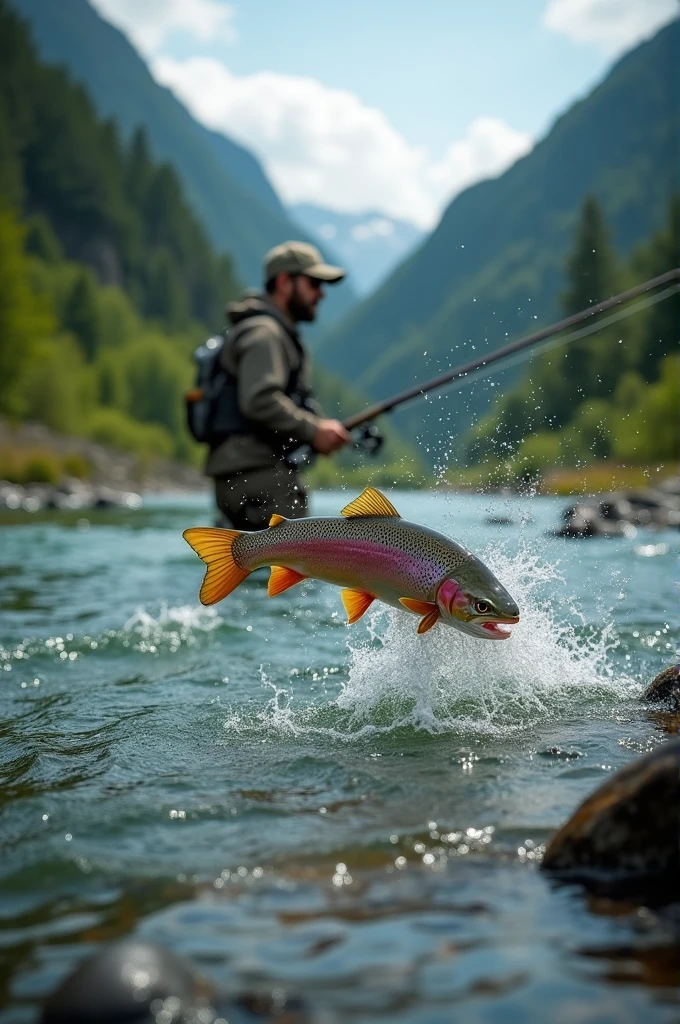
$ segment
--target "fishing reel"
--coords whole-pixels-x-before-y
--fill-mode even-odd
[[[352,428],[350,433],[352,438],[350,447],[364,455],[375,456],[383,446],[384,438],[376,425],[371,423]],[[284,461],[289,468],[299,470],[311,467],[319,454],[309,445],[302,445],[284,455]]]
[[[374,456],[382,449],[384,442],[384,437],[377,426],[373,423],[369,423],[353,428],[351,432],[351,447],[355,450],[369,456]]]

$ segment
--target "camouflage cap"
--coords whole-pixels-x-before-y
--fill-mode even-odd
[[[319,250],[313,245],[300,241],[287,241],[271,249],[266,255],[264,261],[264,278],[266,283],[280,273],[303,274],[312,278],[329,283],[337,283],[346,276],[346,271],[342,268],[326,264]]]

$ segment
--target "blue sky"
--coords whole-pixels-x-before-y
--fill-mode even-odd
[[[353,89],[365,103],[382,109],[397,128],[416,144],[424,144],[439,152],[478,115],[495,115],[535,135],[543,132],[558,110],[600,78],[610,61],[599,46],[579,46],[540,25],[545,0],[481,0],[477,3],[434,0],[403,4],[388,0],[345,0],[341,5],[295,0],[289,5],[256,0],[231,2],[238,39],[231,46],[205,46],[202,51],[226,62],[233,72],[243,76],[266,68],[283,74],[312,76],[332,87]],[[164,49],[180,58],[195,54],[196,44],[176,33]]]
[[[474,180],[501,172],[547,131],[556,117],[599,82],[615,59],[674,15],[676,0],[449,0],[343,0],[342,5],[293,0],[286,4],[270,0],[90,0],[97,9],[125,31],[145,57],[157,79],[170,87],[201,121],[247,144],[262,160],[279,193],[288,201],[306,200],[343,210],[376,209],[429,226],[456,192]]]

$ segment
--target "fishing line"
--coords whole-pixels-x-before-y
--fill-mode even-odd
[[[532,359],[534,355],[545,353],[579,339],[595,333],[611,325],[626,319],[634,314],[663,301],[679,291],[678,285],[675,284],[663,291],[638,301],[634,305],[565,335],[558,335],[530,349],[523,350],[506,358],[501,367],[491,363],[487,368],[482,367],[464,374],[454,382],[458,390],[526,361]],[[440,398],[444,392],[438,392],[435,397]]]
[[[563,344],[595,332],[648,306],[664,300],[677,291],[680,278],[680,268],[677,267],[567,317],[556,323],[536,330],[529,334],[456,368],[449,370],[426,382],[414,386],[368,407],[344,420],[345,427],[349,430],[366,423],[416,397],[422,397],[431,392],[438,392],[443,387],[477,373],[485,367],[502,360],[514,359],[518,353],[534,349],[546,339],[558,336],[557,344]],[[598,319],[602,314],[644,295],[644,299],[603,319]],[[566,335],[561,333],[587,320],[588,326]],[[664,290],[651,296],[647,295],[651,290],[663,286]]]

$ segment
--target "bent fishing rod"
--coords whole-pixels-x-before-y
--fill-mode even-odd
[[[541,328],[487,354],[373,404],[342,421],[347,431],[355,431],[354,448],[374,455],[382,445],[382,436],[372,423],[376,418],[413,399],[438,389],[454,381],[466,379],[475,372],[493,365],[503,360],[509,360],[551,338],[582,323],[664,286],[664,290],[644,299],[634,307],[620,310],[608,317],[599,319],[554,341],[552,345],[560,345],[593,333],[642,309],[668,298],[680,290],[680,267],[676,267],[546,327]],[[310,464],[317,454],[310,446],[304,445],[290,453],[285,460],[292,466],[299,467]]]

